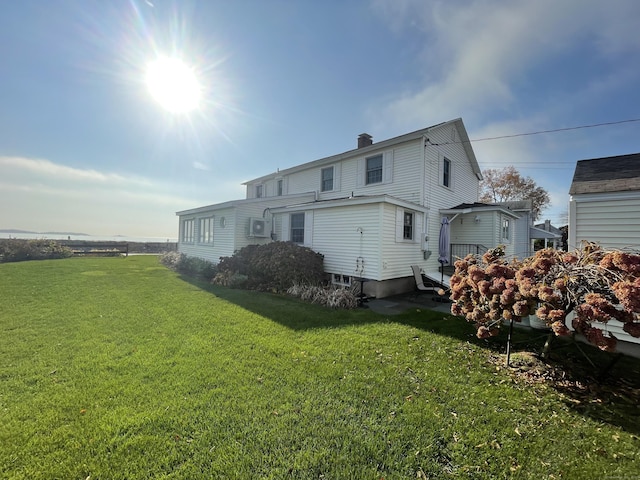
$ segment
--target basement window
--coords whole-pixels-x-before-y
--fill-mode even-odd
[[[346,287],[350,287],[351,285],[351,277],[347,275],[337,274],[332,274],[332,284],[339,286]]]

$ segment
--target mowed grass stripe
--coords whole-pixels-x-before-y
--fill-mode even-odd
[[[634,432],[578,414],[555,390],[520,386],[485,361],[489,352],[471,339],[472,328],[462,321],[434,312],[414,310],[390,319],[367,310],[333,311],[281,296],[218,288],[185,279],[159,265],[155,257],[133,256],[126,258],[81,258],[0,265],[0,424],[0,476],[10,478],[387,478],[430,478],[594,478],[606,475],[630,475],[638,461],[638,439]]]

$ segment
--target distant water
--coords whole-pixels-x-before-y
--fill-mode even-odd
[[[82,241],[106,241],[129,242],[142,242],[146,243],[151,242],[158,243],[167,242],[177,242],[177,238],[159,237],[133,237],[116,235],[112,236],[77,235],[53,234],[27,233],[10,233],[0,232],[0,238],[35,239],[64,240],[68,239]]]

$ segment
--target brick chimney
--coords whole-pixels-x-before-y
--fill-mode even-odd
[[[363,133],[358,136],[358,148],[361,148],[366,147],[372,145],[373,141],[372,140],[372,136],[366,133]]]

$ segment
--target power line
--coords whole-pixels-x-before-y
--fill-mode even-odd
[[[567,131],[608,126],[635,122],[639,122],[640,118],[635,119],[630,119],[617,121],[586,125],[554,129],[507,135],[475,139],[469,140],[472,142],[476,142],[510,138],[526,136],[530,136],[549,133],[553,133]]]
[[[608,122],[561,128],[544,130],[532,132],[521,133],[506,135],[473,139],[466,141],[458,141],[438,143],[434,143],[427,139],[430,145],[435,146],[440,146],[464,143],[468,143],[503,139],[527,136],[531,136],[552,133],[600,127],[616,125],[627,123],[640,122],[640,118],[633,119],[630,119]]]

